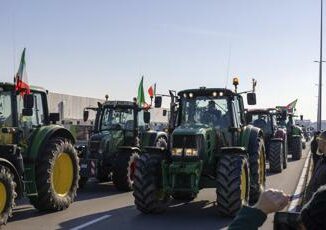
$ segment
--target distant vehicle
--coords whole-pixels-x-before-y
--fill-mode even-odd
[[[248,124],[251,124],[259,128],[263,131],[264,135],[264,140],[266,148],[267,158],[269,162],[271,172],[275,172],[279,173],[280,172],[287,167],[287,154],[288,150],[286,129],[278,126],[277,123],[277,114],[275,109],[253,109],[246,112],[246,120]]]
[[[114,184],[116,188],[122,191],[128,191],[132,190],[134,175],[135,165],[141,153],[141,149],[145,146],[155,146],[163,148],[167,148],[167,134],[163,132],[159,132],[147,129],[150,121],[150,113],[145,109],[138,106],[136,102],[126,101],[107,101],[102,104],[98,103],[98,108],[85,108],[84,115],[84,122],[88,119],[90,109],[96,112],[96,118],[93,130],[89,142],[88,146],[79,148],[80,156],[81,175],[80,184],[81,188],[85,184],[90,177],[96,177],[101,182],[105,182],[112,178]]]

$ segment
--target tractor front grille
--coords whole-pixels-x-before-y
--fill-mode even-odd
[[[176,148],[196,148],[197,146],[197,140],[196,135],[177,135],[173,136],[173,147]]]

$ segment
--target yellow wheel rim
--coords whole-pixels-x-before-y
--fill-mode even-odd
[[[264,186],[265,178],[265,163],[264,156],[265,152],[263,151],[262,151],[259,158],[259,178],[260,186]]]
[[[246,171],[245,164],[243,164],[241,174],[241,197],[242,203],[246,202],[247,190],[247,176]]]
[[[1,182],[0,183],[0,215],[4,210],[6,205],[7,199],[7,193],[5,185]]]
[[[52,186],[55,192],[60,196],[64,196],[68,194],[72,186],[74,173],[73,172],[73,164],[71,158],[68,154],[63,152],[59,154],[54,163],[53,169],[52,182]]]

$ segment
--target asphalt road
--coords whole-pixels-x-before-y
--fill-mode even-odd
[[[165,213],[160,215],[145,215],[140,213],[134,206],[132,193],[119,193],[110,183],[99,184],[91,182],[86,185],[84,189],[79,191],[77,200],[66,210],[59,212],[50,213],[40,212],[36,210],[30,205],[26,199],[18,202],[13,214],[14,215],[3,229],[7,230],[14,229],[34,230],[45,229],[103,229],[118,230],[131,229],[135,230],[142,229],[160,229],[164,230],[183,229],[219,229],[227,227],[232,219],[218,217],[215,211],[215,189],[209,189],[202,190],[199,195],[193,202],[187,203],[173,203]],[[266,187],[281,189],[289,194],[293,194],[296,188],[304,163],[308,150],[306,148],[302,159],[298,161],[291,161],[290,156],[288,167],[282,174],[268,174]],[[261,229],[272,229],[273,215],[270,215]]]

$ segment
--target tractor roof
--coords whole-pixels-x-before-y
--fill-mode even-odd
[[[199,87],[201,88],[193,89],[189,89],[180,91],[178,94],[180,97],[184,97],[184,95],[188,95],[189,93],[193,93],[195,97],[198,96],[220,96],[218,95],[222,94],[222,96],[232,96],[239,95],[228,89],[222,88],[213,88]]]
[[[128,101],[107,101],[103,103],[103,106],[106,107],[133,107],[135,106],[134,102]]]
[[[13,83],[5,82],[0,82],[0,88],[3,88],[5,90],[13,90],[15,86]],[[46,92],[46,89],[42,87],[31,85],[30,84],[30,88],[33,92],[34,91]]]

